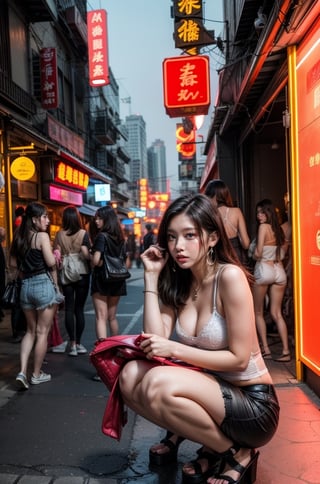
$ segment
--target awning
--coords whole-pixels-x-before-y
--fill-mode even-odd
[[[81,214],[90,216],[94,216],[96,212],[99,207],[97,206],[92,205],[84,203],[81,207],[78,208],[78,210]]]

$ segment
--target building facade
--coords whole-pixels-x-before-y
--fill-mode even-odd
[[[17,206],[25,206],[31,200],[41,201],[48,206],[51,219],[51,236],[60,224],[60,213],[63,206],[70,203],[81,208],[87,201],[87,194],[94,193],[94,185],[105,184],[111,186],[111,198],[117,200],[120,206],[125,206],[128,199],[126,187],[128,180],[126,168],[130,160],[122,145],[127,137],[119,116],[118,86],[110,71],[110,86],[90,89],[88,79],[87,0],[39,0],[33,1],[1,0],[0,33],[0,150],[1,172],[5,181],[0,193],[0,225],[7,228],[7,242],[11,241],[14,211]],[[89,201],[95,202],[94,194]]]
[[[320,282],[320,237],[319,193],[320,185],[319,143],[320,115],[319,93],[320,89],[319,62],[320,50],[320,5],[318,1],[310,0],[303,2],[284,0],[277,2],[243,1],[224,0],[225,33],[223,43],[225,62],[219,73],[219,90],[205,149],[206,161],[200,187],[202,191],[210,179],[218,177],[224,179],[231,189],[234,198],[245,213],[251,237],[255,231],[255,205],[261,199],[270,198],[281,213],[287,211],[292,230],[292,277],[289,297],[285,316],[295,343],[294,347],[298,379],[305,381],[320,395],[320,356],[317,343],[320,336],[317,323],[316,290]],[[288,207],[284,202],[285,197],[290,202]]]
[[[166,158],[166,149],[165,144],[162,140],[158,139],[152,143],[151,147],[149,147],[147,152],[148,156],[148,174],[149,188],[151,192],[157,192],[164,193],[168,191],[167,181]]]

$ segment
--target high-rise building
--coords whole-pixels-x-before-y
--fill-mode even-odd
[[[163,141],[158,139],[153,142],[151,147],[148,148],[148,175],[149,187],[152,192],[158,192],[163,193],[167,191],[167,181],[166,158],[166,149],[165,145]]]
[[[132,183],[135,182],[141,178],[147,178],[148,174],[147,159],[146,132],[146,123],[141,115],[128,115],[125,120],[125,124],[128,134],[128,140],[125,147],[131,158],[130,167],[130,178]]]

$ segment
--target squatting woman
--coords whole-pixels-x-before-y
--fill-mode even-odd
[[[220,216],[207,197],[199,194],[177,198],[166,211],[159,227],[158,244],[151,247],[141,255],[144,266],[144,338],[141,345],[148,359],[155,356],[171,357],[202,368],[202,372],[180,367],[155,366],[144,360],[129,361],[120,374],[120,386],[124,402],[137,413],[158,425],[169,430],[169,443],[165,451],[174,453],[182,438],[186,438],[202,445],[196,460],[183,466],[183,483],[207,482],[211,484],[225,482],[235,483],[254,482],[259,452],[255,449],[266,444],[273,436],[278,425],[279,407],[271,377],[262,358],[256,333],[253,304],[248,275],[234,256]],[[169,338],[176,329],[178,341]]]

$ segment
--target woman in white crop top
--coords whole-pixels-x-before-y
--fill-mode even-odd
[[[265,444],[273,437],[278,424],[279,406],[271,378],[262,358],[256,333],[252,297],[249,283],[250,277],[234,256],[220,216],[206,196],[198,194],[177,198],[167,209],[159,227],[158,244],[150,247],[141,256],[144,266],[144,332],[141,346],[147,357],[160,356],[173,358],[201,368],[197,371],[181,367],[157,366],[145,360],[134,360],[127,363],[121,373],[119,382],[124,403],[143,417],[168,430],[165,440],[150,449],[150,464],[163,465],[176,459],[179,444],[186,438],[201,444],[197,459],[183,466],[183,483],[218,482],[242,483],[255,481],[258,453],[255,449]],[[176,328],[178,341],[170,338]]]
[[[272,319],[276,324],[282,344],[282,353],[280,357],[274,357],[275,361],[282,362],[288,362],[291,358],[289,346],[287,326],[282,314],[282,304],[287,282],[287,276],[282,261],[286,253],[287,245],[284,233],[278,220],[277,215],[271,200],[265,199],[257,203],[256,208],[257,225],[256,242],[256,247],[253,256],[256,261],[254,271],[255,283],[253,287],[253,295],[255,316],[258,334],[261,342],[264,359],[271,359],[272,357],[268,344],[266,322],[264,318],[265,297],[268,292],[269,298],[269,308]]]

